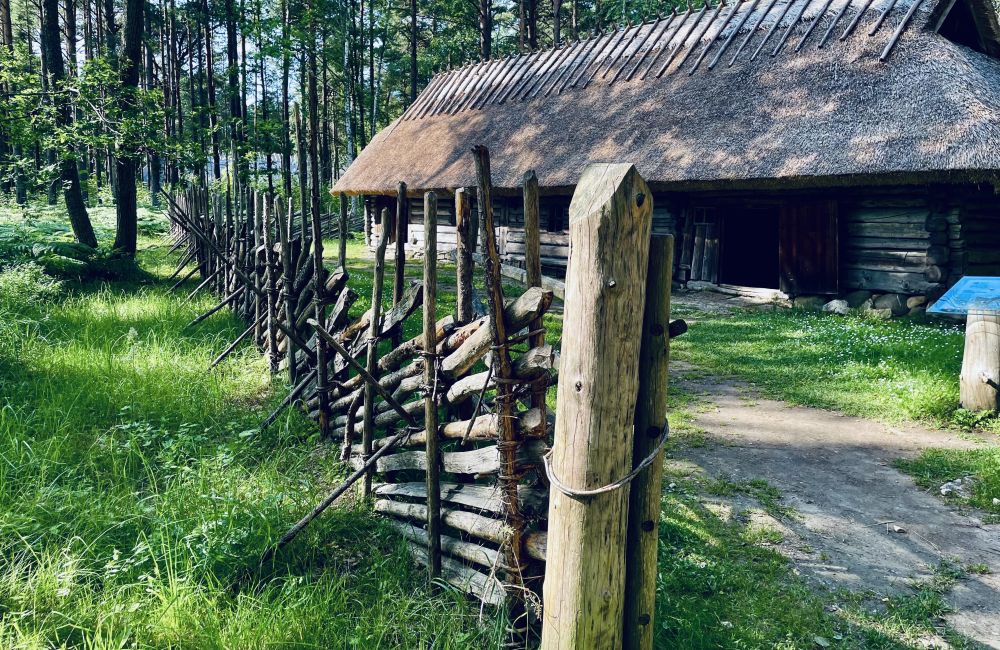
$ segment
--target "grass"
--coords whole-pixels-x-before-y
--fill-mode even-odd
[[[309,421],[292,410],[263,435],[255,427],[287,388],[267,371],[258,351],[247,345],[211,373],[207,364],[243,327],[224,311],[191,330],[184,325],[213,303],[204,295],[188,303],[165,282],[174,262],[149,234],[143,238],[139,270],[119,282],[54,280],[34,266],[19,265],[0,274],[0,647],[177,648],[495,648],[501,636],[500,616],[480,614],[464,597],[446,589],[431,594],[394,534],[364,508],[347,502],[331,509],[309,527],[273,565],[250,573],[240,589],[231,588],[269,545],[346,473]],[[741,520],[714,513],[703,505],[705,493],[741,493],[778,517],[789,516],[775,488],[763,483],[701,482],[668,472],[661,516],[656,643],[661,648],[813,648],[821,638],[848,648],[904,648],[930,628],[926,619],[910,613],[891,626],[867,612],[864,598],[831,611],[844,597],[813,592],[771,544],[775,539]],[[699,444],[689,411],[694,397],[676,391],[671,395],[674,444]],[[370,260],[359,242],[349,244],[351,285],[360,295],[355,314],[368,308]],[[439,317],[453,308],[453,292],[440,291]],[[94,211],[99,231],[109,231],[110,210]],[[548,315],[551,341],[558,342],[561,317]],[[453,274],[453,266],[441,265],[441,278]],[[420,266],[412,264],[406,273],[416,278]],[[56,218],[47,212],[35,224]],[[700,324],[687,339],[698,340]]]
[[[142,271],[129,281],[56,284],[31,266],[19,266],[0,274],[0,569],[0,648],[142,647],[239,648],[264,647],[390,647],[495,648],[498,617],[478,621],[478,611],[452,590],[431,595],[394,535],[364,508],[345,505],[324,515],[271,566],[253,574],[238,592],[229,588],[277,537],[345,474],[339,462],[324,462],[328,450],[315,442],[313,424],[293,413],[262,435],[255,428],[284,388],[269,376],[257,351],[245,347],[213,373],[207,364],[243,327],[236,319],[223,313],[188,331],[184,325],[213,302],[207,295],[185,304],[182,291],[171,295],[164,280],[172,268],[163,248],[146,239],[140,258]]]
[[[671,344],[674,356],[706,370],[743,379],[765,395],[797,404],[818,407],[892,423],[909,421],[982,433],[992,445],[968,451],[927,450],[915,461],[900,461],[899,467],[917,478],[926,487],[937,487],[948,480],[972,474],[978,478],[971,504],[995,513],[1000,513],[1000,474],[998,470],[1000,419],[996,414],[974,414],[959,408],[959,378],[965,332],[960,325],[903,319],[884,321],[855,316],[844,317],[797,310],[744,310],[725,317],[695,313],[688,333]]]

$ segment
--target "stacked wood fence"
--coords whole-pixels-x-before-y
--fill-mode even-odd
[[[559,404],[569,412],[584,409],[557,428],[546,394],[558,376],[559,356],[545,339],[543,319],[555,296],[541,285],[545,247],[562,246],[539,233],[537,211],[526,198],[520,253],[524,254],[527,289],[516,296],[504,295],[502,261],[492,209],[488,152],[476,148],[478,213],[473,220],[468,190],[455,195],[456,311],[438,319],[438,240],[425,236],[420,280],[405,281],[406,246],[389,251],[389,238],[409,216],[403,200],[394,214],[381,210],[372,274],[371,308],[359,315],[351,309],[359,297],[344,266],[328,270],[324,257],[322,217],[299,225],[291,205],[259,194],[228,212],[221,198],[196,188],[167,197],[175,249],[182,251],[175,277],[202,277],[197,290],[212,289],[220,300],[193,325],[228,306],[245,320],[248,328],[213,361],[219,364],[241,341],[250,340],[268,357],[272,371],[286,373],[291,390],[260,427],[272,426],[289,407],[304,408],[355,471],[290,529],[260,562],[266,563],[329,505],[353,488],[400,533],[412,554],[429,575],[508,613],[512,638],[522,641],[537,636],[542,615],[572,606],[581,615],[545,623],[565,630],[547,638],[578,639],[584,645],[553,641],[543,647],[585,647],[606,638],[629,647],[650,647],[660,482],[659,464],[665,435],[666,341],[676,328],[668,326],[672,238],[653,238],[654,259],[649,257],[649,192],[633,169],[592,177],[610,206],[583,205],[591,224],[583,254],[570,281],[578,295],[568,295],[572,374],[560,379]],[[487,314],[472,313],[475,222],[479,228]],[[423,233],[436,234],[437,194],[422,196]],[[554,522],[558,522],[558,579],[544,579]],[[607,228],[628,234],[605,246],[595,245]],[[609,589],[616,591],[612,620],[601,613]],[[606,585],[592,567],[614,566]],[[419,335],[406,339],[407,324],[420,320]],[[387,279],[386,255],[395,255],[395,274]],[[623,337],[613,329],[633,326],[636,335]],[[576,426],[590,431],[581,439]]]

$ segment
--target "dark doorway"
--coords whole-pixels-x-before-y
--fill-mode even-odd
[[[776,206],[772,208],[736,208],[731,212],[723,212],[720,265],[720,283],[759,288],[779,289],[779,212]]]
[[[782,205],[779,223],[779,247],[780,289],[790,296],[817,294],[837,294],[839,289],[839,259],[838,214],[837,205],[835,201],[814,200],[810,201],[789,201]]]

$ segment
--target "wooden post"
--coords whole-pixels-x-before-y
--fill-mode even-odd
[[[655,451],[666,421],[666,404],[668,379],[670,306],[674,243],[674,236],[653,236],[650,246],[639,364],[639,386],[635,412],[635,437],[633,443],[633,467]],[[654,609],[656,588],[658,528],[661,506],[661,488],[663,469],[662,450],[651,465],[635,478],[630,489],[626,552],[624,647],[628,650],[652,650],[654,635]]]
[[[523,201],[525,244],[525,266],[527,277],[527,287],[541,286],[541,278],[540,225],[538,183],[537,176],[533,170],[529,170],[523,176]]]
[[[323,246],[321,216],[317,210],[310,210],[313,245],[313,296],[314,318],[319,323],[325,323],[325,308],[324,301],[326,273],[323,264]],[[317,378],[316,390],[319,398],[319,425],[321,437],[326,439],[330,436],[329,409],[327,348],[325,341],[318,337],[315,345]]]
[[[288,218],[293,214],[293,206],[292,199],[288,198],[288,216],[285,215],[281,199],[276,197],[274,201],[274,208],[278,225],[281,250],[281,255],[284,295],[284,321],[290,327],[294,327],[295,315],[295,307],[297,299],[294,290],[294,277]],[[296,344],[288,337],[286,345],[286,357],[288,368],[288,379],[291,386],[296,385],[297,371]]]
[[[427,550],[429,577],[431,581],[440,576],[441,570],[440,459],[437,403],[434,391],[437,373],[435,358],[427,354],[424,358],[424,377],[425,389],[424,408],[426,437],[425,448],[427,463],[426,479],[427,501],[427,528],[428,546]],[[436,256],[436,224],[437,198],[435,192],[427,192],[424,198],[424,269],[423,274],[424,288],[423,311],[424,350],[432,353],[437,348],[436,331],[436,287],[437,279]]]
[[[491,197],[492,193],[489,151],[482,145],[473,148],[477,172],[478,186],[477,202],[484,247],[484,264],[490,316],[489,322],[495,353],[493,360],[495,374],[500,381],[497,387],[496,410],[500,425],[497,447],[500,453],[501,469],[498,478],[505,510],[506,525],[510,528],[510,542],[502,549],[506,567],[506,582],[510,587],[509,595],[513,599],[512,616],[519,617],[522,613],[517,603],[523,599],[523,577],[521,572],[523,566],[522,541],[524,522],[520,512],[517,471],[518,434],[514,426],[514,412],[515,400],[514,387],[510,381],[514,377],[507,341],[507,328],[504,317],[504,303],[499,254],[497,246]]]
[[[377,349],[381,324],[381,314],[384,277],[384,264],[389,232],[389,214],[387,208],[381,211],[381,229],[376,250],[373,283],[371,314],[368,337],[366,367],[369,374],[374,375],[377,369]],[[366,384],[364,394],[362,443],[365,460],[371,455],[374,435],[375,400],[376,396],[375,390],[370,384]],[[362,483],[362,498],[367,498],[371,495],[372,473],[368,471]]]
[[[393,292],[393,306],[399,303],[405,290],[405,245],[408,238],[408,214],[407,187],[404,182],[400,182],[397,189],[395,224],[395,258]],[[398,347],[402,341],[402,327],[392,334],[392,348]]]
[[[262,238],[264,246],[264,275],[266,286],[267,340],[267,352],[270,369],[272,373],[277,372],[279,363],[278,355],[277,330],[277,301],[278,297],[272,228],[272,205],[267,196],[261,193],[261,212]]]
[[[474,317],[472,304],[473,282],[473,243],[475,236],[472,226],[471,212],[468,192],[467,188],[458,188],[455,194],[456,247],[456,323],[463,324],[470,322]]]
[[[1000,408],[998,388],[1000,381],[1000,314],[993,312],[984,312],[970,311],[967,316],[963,362],[960,379],[960,398],[962,407],[971,411],[992,411]]]
[[[632,164],[594,164],[585,168],[570,205],[571,261],[566,286],[565,317],[554,442],[551,464],[552,477],[571,490],[591,490],[608,487],[626,477],[632,469],[633,421],[638,388],[639,338],[625,333],[641,331],[651,224],[651,193]],[[588,497],[570,497],[553,483],[550,496],[542,640],[541,649],[622,648],[625,580],[625,556],[628,484]]]
[[[540,241],[540,218],[538,180],[534,171],[530,170],[523,176],[523,199],[525,242],[525,256],[526,284],[530,287],[542,287],[542,275]],[[541,409],[545,413],[548,376],[535,381],[532,387],[531,407]],[[529,329],[536,332],[530,339],[529,348],[539,347],[545,345],[545,337],[542,318],[538,317],[529,325]]]
[[[346,269],[347,261],[348,214],[347,205],[347,199],[345,194],[341,193],[339,196],[339,208],[340,212],[339,217],[339,263],[340,267]]]

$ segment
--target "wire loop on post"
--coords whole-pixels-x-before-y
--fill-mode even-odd
[[[660,437],[653,451],[645,458],[626,476],[610,484],[595,489],[577,489],[568,486],[557,477],[551,467],[551,457],[553,449],[546,453],[543,457],[544,468],[548,479],[560,492],[573,499],[587,499],[619,489],[628,484],[653,462],[665,445],[669,436],[669,424],[665,421]]]

